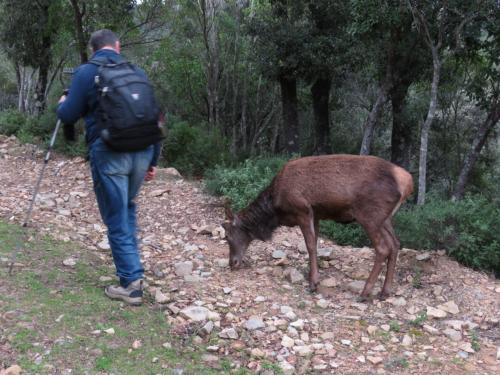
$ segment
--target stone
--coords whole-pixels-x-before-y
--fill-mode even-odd
[[[459,309],[455,302],[453,301],[449,301],[445,303],[438,306],[437,307],[437,308],[445,311],[451,314],[457,314],[459,313]]]
[[[406,302],[405,298],[401,297],[390,297],[392,298],[388,298],[386,301],[394,306],[405,306],[407,302]]]
[[[232,327],[230,328],[226,328],[222,330],[219,334],[219,337],[227,339],[237,340],[239,336],[238,335],[237,331],[233,328]]]
[[[423,330],[428,333],[432,335],[439,335],[439,330],[429,325],[425,324],[423,326]]]
[[[459,345],[459,349],[465,352],[473,354],[475,351],[472,347],[471,343],[470,342],[466,342]]]
[[[291,375],[295,374],[295,367],[286,361],[283,361],[279,363],[279,367],[281,368],[283,375]]]
[[[97,244],[97,247],[102,250],[110,250],[110,246],[108,241],[109,240],[105,239],[103,240]]]
[[[251,351],[251,356],[253,357],[260,358],[265,357],[265,352],[258,348],[253,348]]]
[[[73,258],[68,258],[64,260],[63,261],[63,265],[67,266],[68,267],[75,267],[76,263],[76,260]]]
[[[113,280],[113,278],[109,276],[100,276],[99,279],[99,281],[104,283],[105,282],[109,282]]]
[[[309,345],[302,345],[300,346],[294,346],[293,349],[297,355],[304,357],[307,356],[311,355],[313,351]]]
[[[332,259],[333,248],[319,248],[317,251],[317,255],[319,259],[330,260]]]
[[[364,281],[360,280],[356,280],[354,281],[353,281],[348,284],[347,285],[347,289],[352,292],[358,294],[363,290],[365,283]]]
[[[290,337],[286,335],[285,334],[282,338],[281,343],[282,346],[286,348],[291,348],[293,347],[295,343],[293,339]]]
[[[221,268],[225,268],[229,267],[229,259],[225,258],[219,258],[215,260],[216,265]]]
[[[430,253],[428,252],[424,252],[416,255],[416,260],[421,261],[425,261],[430,259],[431,257]]]
[[[339,282],[334,278],[333,277],[325,279],[320,282],[320,285],[327,288],[333,288],[338,286],[339,284]]]
[[[198,306],[192,305],[185,308],[180,311],[180,315],[187,319],[191,320],[192,321],[200,322],[204,321],[208,319],[209,310],[202,306]]]
[[[426,313],[428,317],[435,318],[445,318],[447,315],[448,314],[444,311],[440,309],[429,306],[427,306],[426,309]]]
[[[461,340],[462,339],[462,335],[460,331],[457,331],[453,329],[449,328],[448,328],[444,330],[443,329],[443,334],[444,334],[451,340],[457,342]]]
[[[208,321],[202,328],[203,334],[204,332],[207,336],[208,335],[213,331],[214,325],[213,321]]]
[[[361,363],[365,363],[366,361],[365,356],[359,356],[355,359]]]
[[[140,348],[141,346],[142,348],[142,342],[139,340],[135,340],[132,344],[132,349],[136,350]]]
[[[169,300],[170,302],[170,296],[163,293],[160,288],[157,288],[155,294],[155,302],[159,304],[163,304],[168,302]]]
[[[151,191],[148,195],[148,196],[153,197],[159,197],[165,194],[166,193],[170,193],[170,190],[168,189],[158,189]]]
[[[293,284],[300,283],[303,281],[304,281],[304,275],[295,268],[291,268],[289,271],[288,276],[289,281]]]
[[[22,369],[20,366],[16,365],[13,365],[4,370],[0,370],[0,375],[18,375],[22,374]]]
[[[184,261],[186,262],[178,262],[174,264],[174,271],[177,276],[181,277],[192,274],[193,268],[193,262],[189,261]]]
[[[382,357],[371,356],[367,356],[366,359],[371,363],[374,365],[378,365],[378,364],[382,363],[383,359]]]
[[[224,287],[223,290],[224,294],[230,294],[232,292],[232,288],[228,287]]]
[[[402,342],[401,342],[403,346],[407,347],[412,345],[413,343],[413,342],[412,338],[408,335],[405,334],[403,337]]]
[[[111,328],[104,330],[104,332],[110,335],[114,335],[115,333],[115,332],[114,328]]]
[[[286,258],[286,253],[284,251],[277,249],[279,250],[274,250],[272,253],[272,258],[275,259],[281,259]]]
[[[367,331],[369,335],[373,335],[378,329],[378,327],[376,326],[370,325],[367,327]]]
[[[351,346],[352,343],[351,340],[343,339],[342,338],[341,343],[346,346]]]
[[[329,305],[329,301],[328,301],[324,299],[321,299],[316,302],[316,305],[321,308],[327,308]]]
[[[304,328],[304,320],[300,319],[299,319],[295,321],[291,323],[290,322],[290,326],[292,326],[294,328],[301,330]]]
[[[254,316],[252,316],[246,321],[244,325],[246,329],[251,331],[266,327],[265,326],[265,324],[261,318]]]
[[[458,331],[462,330],[462,328],[465,324],[465,322],[460,320],[447,320],[443,322],[445,325],[454,329]]]

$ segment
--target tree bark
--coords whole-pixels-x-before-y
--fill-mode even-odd
[[[291,154],[300,152],[299,131],[298,113],[297,84],[295,78],[290,78],[284,75],[280,75],[279,80],[281,89],[282,111],[283,126],[284,132],[285,150]]]
[[[315,140],[314,153],[319,155],[322,154],[329,154],[332,152],[330,142],[330,128],[329,107],[330,91],[332,82],[330,78],[325,79],[321,78],[318,78],[311,87],[311,93],[313,102],[313,106],[315,125]]]
[[[410,83],[408,82],[400,82],[400,84],[394,87],[390,95],[391,97],[393,121],[391,141],[391,162],[408,170],[410,166],[412,131],[411,126],[405,122],[403,111],[404,111],[404,103]]]
[[[78,50],[80,55],[80,59],[82,64],[86,63],[88,61],[88,57],[86,43],[86,39],[84,35],[83,26],[83,21],[84,11],[79,7],[78,0],[70,0],[74,11],[75,29],[76,38],[78,46]]]
[[[497,99],[493,104],[486,119],[479,127],[472,142],[472,144],[466,156],[452,196],[452,201],[462,200],[468,180],[481,151],[489,135],[499,120],[500,118],[500,100]]]
[[[438,88],[440,77],[440,69],[441,65],[439,59],[439,46],[431,46],[431,49],[433,61],[433,77],[431,87],[431,91],[429,107],[427,116],[421,130],[420,145],[419,170],[418,189],[417,204],[422,205],[425,203],[426,189],[427,155],[428,147],[428,139],[430,128],[434,119],[437,106],[438,96]]]
[[[369,155],[371,152],[371,148],[373,140],[374,132],[377,123],[382,113],[383,108],[387,100],[387,88],[383,83],[379,88],[376,100],[366,120],[364,126],[364,130],[362,144],[360,150],[360,155]]]

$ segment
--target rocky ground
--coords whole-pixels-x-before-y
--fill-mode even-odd
[[[500,374],[500,283],[487,275],[464,267],[447,257],[443,251],[425,252],[403,249],[398,260],[395,295],[387,300],[359,304],[356,299],[373,264],[373,251],[369,248],[340,247],[327,240],[320,240],[321,286],[316,294],[310,294],[304,277],[307,267],[307,255],[299,229],[281,228],[270,243],[254,242],[248,251],[251,267],[232,273],[228,267],[228,250],[222,227],[223,210],[218,199],[205,195],[200,184],[185,180],[172,169],[163,169],[155,181],[146,183],[138,199],[140,234],[151,308],[164,310],[176,334],[206,345],[207,353],[202,357],[207,365],[217,369],[219,358],[230,358],[235,369],[243,367],[255,373],[273,374],[273,367],[282,369],[285,374],[317,373],[322,374],[438,374]],[[99,218],[87,164],[82,158],[68,159],[55,154],[47,167],[32,217],[31,226],[60,240],[78,243],[99,254],[103,262],[111,263],[105,229]],[[15,138],[0,137],[0,217],[10,222],[22,223],[31,198],[32,190],[43,163],[44,152],[31,145],[20,145]],[[64,267],[74,267],[79,258],[61,259]]]

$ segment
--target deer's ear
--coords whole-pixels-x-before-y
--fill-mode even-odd
[[[226,218],[229,222],[232,222],[234,218],[234,216],[233,212],[231,208],[231,202],[229,198],[228,197],[225,201],[224,205]]]
[[[225,207],[225,210],[226,218],[229,222],[233,222],[234,218],[234,215],[232,210],[229,206],[229,205]]]

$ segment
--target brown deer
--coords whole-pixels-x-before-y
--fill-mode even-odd
[[[301,158],[287,162],[267,188],[246,208],[235,214],[226,206],[226,215],[229,222],[224,223],[230,250],[229,259],[231,269],[237,269],[242,265],[244,255],[251,241],[255,239],[265,241],[270,239],[274,230],[280,226],[299,226],[303,234],[309,257],[309,284],[311,291],[315,291],[319,281],[319,274],[317,260],[317,245],[320,220],[328,219],[343,223],[358,222],[367,233],[375,250],[375,263],[361,294],[361,299],[368,299],[384,263],[387,259],[387,272],[380,298],[386,298],[391,292],[397,257],[400,245],[393,228],[391,219],[404,201],[413,192],[413,178],[407,171],[385,160],[371,156],[339,155],[327,155]]]

